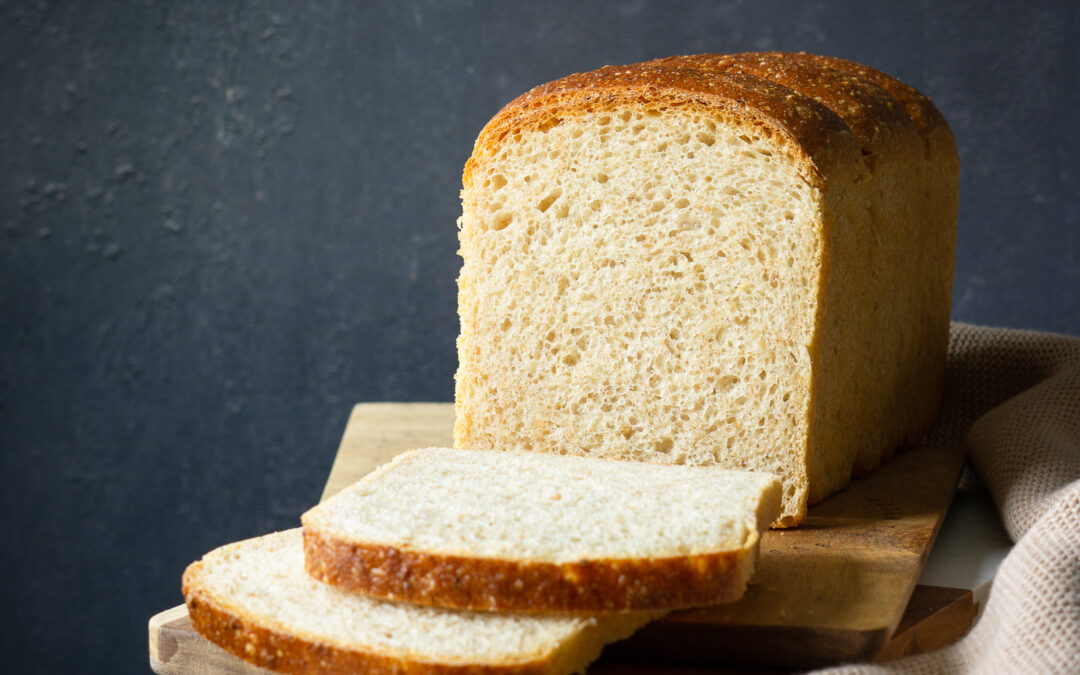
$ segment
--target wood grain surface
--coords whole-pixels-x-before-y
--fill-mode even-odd
[[[763,535],[757,576],[744,599],[729,606],[680,612],[647,626],[630,639],[610,647],[589,673],[624,672],[629,663],[641,675],[666,673],[690,675],[703,666],[720,673],[743,667],[797,669],[844,661],[885,660],[944,646],[967,632],[977,611],[969,590],[916,587],[916,582],[944,516],[963,465],[963,451],[959,447],[927,446],[904,451],[873,473],[809,511],[807,520],[797,529],[769,531]],[[453,404],[372,403],[355,406],[322,497],[328,497],[408,448],[451,444]],[[156,615],[150,622],[150,663],[156,673],[261,673],[195,634],[183,606]]]

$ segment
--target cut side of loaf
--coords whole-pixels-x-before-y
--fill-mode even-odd
[[[215,550],[187,568],[183,578],[183,591],[194,627],[201,635],[244,660],[275,671],[289,673],[548,673],[555,675],[579,672],[598,655],[605,643],[626,637],[653,616],[640,613],[616,613],[603,617],[548,617],[452,611],[381,601],[343,591],[314,580],[305,573],[301,531],[297,529],[239,542]]]
[[[496,452],[429,448],[405,453],[303,515],[307,572],[316,578],[342,588],[391,599],[445,607],[526,612],[591,612],[617,610],[664,610],[730,602],[742,597],[756,561],[759,533],[779,514],[780,486],[777,478],[767,474],[516,452]]]
[[[806,510],[930,429],[939,409],[948,336],[956,209],[956,149],[947,125],[928,100],[900,82],[858,64],[811,55],[771,53],[680,57],[577,74],[539,87],[508,104],[481,132],[464,172],[460,232],[459,316],[454,447],[484,449],[519,448],[533,451],[763,471],[781,476],[784,492],[779,527],[798,524]]]

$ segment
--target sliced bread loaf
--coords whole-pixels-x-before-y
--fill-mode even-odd
[[[515,448],[676,464],[711,465],[771,472],[783,478],[784,500],[779,526],[797,525],[807,509],[928,430],[939,410],[948,335],[956,209],[957,153],[949,128],[928,99],[890,77],[851,62],[802,54],[754,54],[732,57],[702,56],[602,69],[544,84],[507,105],[482,131],[464,170],[460,230],[459,315],[455,447],[484,449]]]
[[[232,544],[213,551],[187,569],[183,578],[183,591],[194,627],[200,634],[244,660],[268,669],[288,673],[549,673],[556,675],[582,671],[598,654],[605,643],[628,636],[652,616],[640,613],[613,613],[602,618],[534,616],[460,612],[386,602],[342,591],[314,580],[305,573],[300,529],[296,529]]]
[[[728,602],[741,598],[754,567],[759,534],[779,513],[780,487],[776,477],[766,474],[519,452],[495,452],[429,448],[405,453],[303,515],[307,570],[313,577],[340,587],[385,598],[445,607],[528,612],[670,609]]]

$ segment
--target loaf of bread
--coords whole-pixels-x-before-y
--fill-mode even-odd
[[[572,611],[665,610],[731,602],[743,596],[757,556],[759,533],[780,514],[780,482],[770,474],[519,452],[494,452],[430,448],[405,453],[303,515],[306,567],[313,577],[342,588],[389,599],[442,607],[539,613]]]
[[[633,612],[611,613],[603,617],[552,617],[451,611],[382,601],[343,591],[314,580],[305,573],[301,533],[298,529],[235,543],[211,552],[185,570],[183,591],[194,627],[200,634],[244,660],[275,671],[287,673],[406,673],[417,674],[484,673],[488,674],[547,673],[561,675],[582,671],[597,656],[605,643],[628,636],[654,615]]]
[[[948,337],[957,199],[958,153],[946,122],[928,99],[897,80],[860,64],[802,53],[684,56],[578,74],[536,88],[507,105],[484,128],[464,169],[460,234],[459,316],[455,447],[482,449],[511,448],[672,464],[711,465],[775,473],[783,480],[783,510],[775,526],[796,525],[807,509],[928,431],[939,410]]]

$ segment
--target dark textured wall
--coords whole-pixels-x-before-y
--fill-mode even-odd
[[[860,60],[900,76],[932,96],[955,128],[963,167],[954,317],[967,321],[1080,333],[1077,223],[1080,86],[1075,46],[1080,30],[1074,3],[802,2],[222,2],[202,0],[178,3],[0,1],[0,496],[7,537],[0,556],[1,643],[5,666],[36,672],[145,672],[147,617],[180,601],[179,576],[186,563],[225,541],[292,526],[319,494],[351,405],[364,400],[451,400],[454,367],[456,238],[460,169],[481,126],[504,102],[537,84],[574,71],[677,53],[771,49],[818,51]]]

